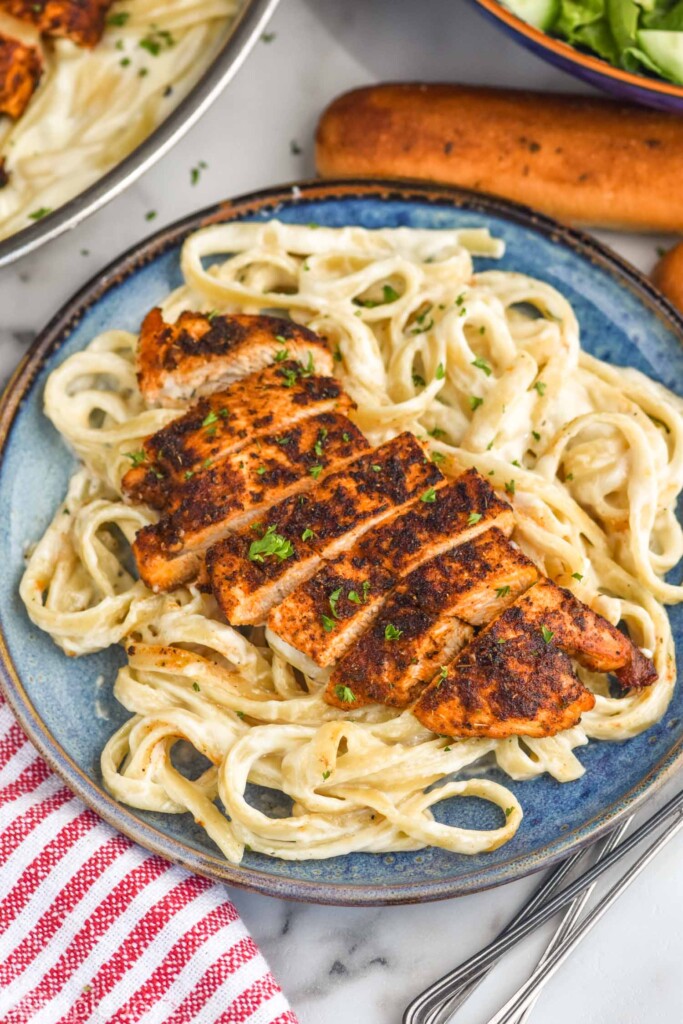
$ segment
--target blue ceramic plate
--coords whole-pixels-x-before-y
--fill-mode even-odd
[[[472,0],[482,11],[520,44],[550,63],[580,79],[611,94],[619,100],[637,102],[666,111],[677,113],[683,112],[683,86],[667,81],[662,78],[644,73],[636,73],[617,67],[587,51],[581,51],[563,40],[555,38],[529,24],[508,10],[500,0]]]
[[[592,743],[578,752],[588,771],[580,781],[562,785],[547,777],[517,784],[492,771],[516,791],[526,814],[515,839],[496,852],[468,858],[436,849],[389,855],[355,854],[332,860],[288,863],[249,853],[240,867],[228,864],[189,816],[165,816],[138,812],[116,804],[102,789],[99,766],[101,747],[127,715],[111,695],[111,684],[122,658],[117,648],[76,660],[68,658],[28,620],[17,593],[24,546],[42,533],[65,490],[73,459],[41,411],[46,375],[106,327],[136,330],[144,314],[181,281],[178,262],[180,244],[188,233],[209,222],[277,217],[292,223],[434,228],[486,225],[507,243],[506,257],[494,265],[530,273],[558,287],[572,303],[580,321],[584,346],[600,358],[637,367],[673,388],[683,377],[683,322],[640,274],[591,239],[513,204],[467,192],[410,185],[354,182],[285,187],[230,202],[193,216],[147,240],[116,261],[69,302],[39,338],[12,380],[0,409],[0,574],[0,666],[5,692],[31,738],[71,788],[100,815],[143,846],[204,875],[272,895],[335,904],[383,904],[446,898],[500,884],[552,863],[605,830],[673,772],[683,757],[683,691],[679,691],[661,724],[623,744]],[[439,804],[441,820],[492,828],[492,808],[475,800]],[[683,642],[683,607],[671,612],[677,647]],[[95,716],[96,696],[104,705],[108,718]],[[107,684],[96,692],[96,679],[102,674]],[[494,264],[477,260],[480,269]]]

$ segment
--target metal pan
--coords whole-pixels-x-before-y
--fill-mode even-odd
[[[231,80],[246,58],[280,0],[245,0],[230,28],[221,49],[193,88],[158,127],[135,149],[94,183],[41,220],[0,241],[0,267],[14,261],[71,228],[115,197],[136,180],[174,145],[205,112]]]

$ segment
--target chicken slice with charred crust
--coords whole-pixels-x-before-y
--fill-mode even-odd
[[[593,707],[595,699],[574,674],[570,657],[594,671],[615,673],[624,686],[645,686],[657,679],[653,664],[621,632],[569,593],[543,577],[474,640],[448,669],[445,679],[435,678],[416,703],[414,711],[420,722],[439,733],[462,736],[483,735],[498,738],[516,734],[535,736],[551,735],[577,724],[583,712]]]
[[[406,511],[398,513],[365,534],[349,549],[322,566],[314,576],[295,590],[270,613],[268,620],[268,642],[309,674],[317,675],[316,666],[324,668],[331,665],[341,656],[378,613],[386,594],[399,580],[416,567],[443,552],[467,541],[495,525],[507,535],[513,530],[513,514],[510,505],[497,496],[486,480],[475,470],[470,470],[434,492],[432,501],[417,501]],[[329,594],[339,593],[334,616],[334,629],[330,625]]]
[[[569,590],[560,587],[544,577],[516,605],[529,624],[551,638],[555,645],[587,668],[597,672],[613,672],[624,687],[643,687],[651,684],[658,678],[654,666],[626,635],[575,597]]]
[[[183,312],[174,323],[165,323],[160,309],[153,308],[142,323],[137,356],[137,375],[141,393],[149,404],[176,407],[204,395],[211,394],[274,363],[292,361],[285,371],[292,383],[301,375],[332,375],[333,359],[326,341],[308,329],[283,318],[260,315],[209,315],[188,311]]]
[[[473,636],[472,626],[479,626],[491,620],[538,579],[538,570],[498,529],[491,529],[470,541],[459,545],[427,562],[408,575],[389,596],[376,619],[335,667],[325,694],[326,701],[340,707],[375,702],[401,708],[409,706],[437,671],[442,673],[448,663]]]
[[[0,113],[17,120],[24,112],[38,84],[42,70],[42,61],[38,50],[34,47],[0,33]]]
[[[195,480],[223,458],[268,434],[286,434],[290,428],[307,417],[331,411],[350,412],[355,406],[334,377],[300,374],[299,365],[290,361],[274,365],[231,385],[223,391],[202,399],[184,414],[144,441],[140,451],[131,453],[134,466],[123,476],[122,489],[127,499],[167,510],[178,506],[190,480]]]
[[[569,657],[551,642],[546,642],[540,630],[533,628],[514,608],[508,610],[478,636],[443,672],[439,672],[419,697],[412,711],[423,725],[441,735],[464,737],[484,736],[499,739],[514,735],[549,736],[576,725],[583,712],[593,707],[595,699],[575,675]]]
[[[0,0],[0,9],[21,20],[36,26],[41,33],[52,36],[65,37],[82,47],[94,47],[100,40],[104,31],[106,14],[113,0]]]
[[[291,495],[311,490],[322,473],[339,468],[371,447],[361,432],[343,414],[331,412],[299,421],[280,434],[266,435],[229,456],[188,481],[178,508],[155,524],[145,527],[137,534],[133,548],[140,575],[146,585],[155,590],[169,590],[196,577],[206,549],[255,518],[264,515],[269,507]]]
[[[289,498],[273,507],[261,522],[232,535],[209,550],[206,562],[213,592],[227,619],[234,624],[262,623],[270,609],[317,569],[323,557],[328,558],[351,546],[360,535],[401,508],[416,500],[430,501],[437,488],[445,483],[442,473],[427,459],[424,446],[407,431],[337,471],[322,478],[312,493]]]

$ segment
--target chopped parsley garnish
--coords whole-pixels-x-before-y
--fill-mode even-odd
[[[194,471],[190,470],[186,470],[184,474],[184,479],[187,480],[191,479],[194,475]]]
[[[318,457],[322,457],[323,453],[323,446],[327,438],[328,434],[327,429],[323,428],[319,432],[318,438],[314,446],[315,453]]]
[[[277,33],[273,32],[264,32],[261,36],[261,41],[267,44],[269,44],[275,40]]]
[[[441,464],[445,461],[446,457],[442,452],[436,451],[431,451],[431,461],[437,465]]]
[[[196,683],[198,682],[193,682],[192,685],[192,689],[197,692],[200,692],[200,686]]]
[[[327,616],[323,614],[321,617],[323,627],[326,632],[330,632],[334,629],[336,625],[334,619]]]
[[[323,772],[322,773],[322,777],[325,782],[331,775],[331,770],[327,770]]]
[[[304,542],[312,539],[315,535],[313,530],[307,527],[302,533],[301,538]]]
[[[484,399],[478,396],[470,395],[469,398],[469,403],[472,411],[476,411],[483,403]]]
[[[139,41],[139,46],[155,57],[159,55],[163,49],[169,49],[175,45],[175,40],[172,35],[168,30],[158,29],[152,29],[148,34]]]
[[[198,164],[190,169],[190,175],[191,185],[196,185],[199,181],[201,176],[201,172],[209,167],[206,162],[201,159]]]
[[[425,503],[434,503],[436,500],[436,491],[434,487],[432,487],[427,490],[420,496],[420,500]]]
[[[492,372],[490,365],[482,357],[478,357],[473,360],[471,364],[477,368],[482,370],[486,375],[486,376],[490,376]]]
[[[378,464],[372,464],[371,468],[373,472],[377,473],[381,472],[382,467]]]
[[[316,464],[311,466],[309,470],[310,475],[316,480],[318,479],[324,467],[320,464]]]
[[[583,581],[584,577],[582,573],[576,572],[575,572],[571,574],[573,578],[579,581]]]
[[[206,315],[207,319],[211,322],[219,315],[217,310],[215,309],[211,309]]]
[[[355,590],[351,590],[348,596],[348,600],[358,605],[366,603],[371,586],[370,582],[366,580],[362,585],[362,596]]]
[[[29,214],[29,219],[34,220],[39,220],[51,213],[52,209],[44,206],[37,209]]]
[[[434,325],[434,321],[433,318],[427,321],[426,318],[428,313],[432,308],[430,305],[425,312],[416,318],[416,326],[412,328],[410,333],[414,335],[419,335],[420,333],[424,333],[432,329]]]
[[[337,609],[338,603],[342,593],[342,586],[334,590],[329,596],[329,604],[334,618],[339,619],[339,615]]]
[[[509,595],[511,589],[509,585],[505,585],[496,589],[496,594],[498,598],[502,598]]]
[[[506,493],[513,495],[515,494],[516,486],[515,480],[513,479],[507,482],[504,485]]]
[[[250,560],[263,563],[266,557],[273,556],[283,560],[293,555],[294,550],[290,541],[276,532],[275,526],[269,526],[261,538],[252,542],[250,546],[248,556]]]
[[[238,710],[234,713],[241,719],[243,719],[245,717],[245,713],[243,711],[239,710]]]
[[[471,512],[468,517],[467,524],[470,525],[474,525],[482,519],[482,514],[475,512]]]
[[[543,382],[539,380],[535,382],[533,386],[537,391],[540,396],[544,396],[546,388],[547,385]]]
[[[202,422],[202,427],[206,427],[217,422],[219,418],[218,414],[212,409],[207,415]]]
[[[443,665],[440,668],[439,676],[438,678],[440,683],[446,678],[448,674],[448,670],[447,666]]]
[[[212,459],[210,458],[206,458],[203,463],[203,467],[205,468],[209,468],[212,464]]]
[[[259,476],[263,476],[266,472],[266,467],[264,466],[259,466],[256,471],[256,472]]]
[[[412,375],[412,379],[414,386],[419,387],[425,387],[426,383],[423,377],[420,374],[414,373]]]
[[[286,345],[288,340],[287,338],[280,334],[276,335],[275,336],[275,340],[279,343],[283,345]]]
[[[569,482],[573,481],[574,477],[574,474],[570,472],[565,475],[565,481],[569,481]]]
[[[333,689],[336,696],[341,702],[348,703],[352,703],[356,701],[355,695],[350,687],[339,684]]]
[[[131,63],[131,59],[127,57],[123,57],[119,62],[120,66],[123,67],[128,67]]]
[[[541,631],[543,639],[546,644],[549,644],[552,639],[555,633],[547,627],[542,625]]]
[[[130,12],[117,12],[110,15],[107,19],[106,24],[109,26],[118,27],[122,27],[126,24],[130,17]]]
[[[385,628],[384,634],[385,640],[389,641],[398,640],[404,631],[389,623],[388,623]]]
[[[276,439],[277,444],[283,446],[288,444],[291,440],[291,436],[287,435]]]
[[[157,215],[157,211],[155,210],[150,210],[145,214],[145,218],[148,222],[155,219]]]
[[[400,296],[391,285],[385,284],[382,289],[383,295],[382,299],[378,301],[370,299],[354,299],[354,304],[366,308],[374,308],[381,305],[391,303],[397,301]]]
[[[350,436],[348,432],[345,432],[342,434],[342,438],[344,442],[349,442],[350,440]]]
[[[125,457],[131,460],[133,467],[136,467],[146,462],[147,458],[146,454],[144,450],[138,450],[124,453]]]
[[[516,460],[512,460],[512,465],[518,468],[522,468],[520,463],[519,461],[515,459]]]
[[[440,428],[436,427],[433,430],[429,431],[429,435],[435,439],[439,439],[447,436],[445,431]]]
[[[296,140],[290,140],[290,151],[291,155],[296,156],[301,154],[302,150],[300,146]]]
[[[444,379],[445,375],[445,370],[443,365],[440,361],[436,370],[435,374],[436,380],[440,380]]]
[[[541,438],[541,434],[540,433],[536,431],[532,431],[532,435],[535,441],[540,442]]]
[[[514,811],[514,807],[507,807],[504,812],[507,819],[513,812]]]

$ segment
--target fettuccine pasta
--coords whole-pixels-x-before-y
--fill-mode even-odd
[[[544,572],[613,623],[624,623],[634,641],[653,658],[660,678],[653,686],[614,697],[604,676],[576,669],[597,700],[578,726],[547,739],[448,739],[427,731],[410,712],[375,705],[343,712],[324,703],[321,683],[305,677],[267,646],[262,629],[238,630],[223,622],[213,598],[191,587],[156,595],[135,578],[129,545],[139,527],[156,520],[155,512],[123,503],[120,480],[141,440],[179,415],[177,410],[146,408],[135,378],[136,335],[116,330],[104,333],[50,374],[44,410],[80,460],[63,504],[30,556],[20,591],[32,620],[71,656],[133,641],[113,691],[132,716],[108,743],[101,758],[105,785],[117,799],[138,809],[193,815],[227,858],[238,863],[245,848],[291,860],[437,846],[463,855],[494,849],[510,839],[522,820],[522,808],[512,791],[486,777],[486,763],[495,763],[514,781],[547,774],[566,783],[584,773],[577,749],[591,740],[623,740],[638,734],[663,716],[675,684],[674,647],[664,604],[682,600],[683,588],[663,578],[683,555],[683,533],[673,512],[683,481],[683,407],[679,399],[637,371],[612,367],[582,352],[575,313],[559,292],[541,281],[506,271],[473,272],[472,255],[501,256],[503,246],[483,230],[376,230],[287,225],[276,222],[215,225],[190,235],[182,250],[183,285],[162,303],[166,321],[186,309],[254,312],[279,311],[330,339],[342,385],[358,403],[355,419],[375,445],[406,429],[428,440],[443,472],[453,476],[473,465],[513,501],[516,525],[513,538]],[[437,823],[431,810],[437,802],[458,796],[485,799],[500,808],[497,827],[481,831]],[[247,799],[249,783],[286,795],[292,810],[283,817],[270,817]],[[199,775],[183,772],[176,756],[181,740],[206,759]]]

